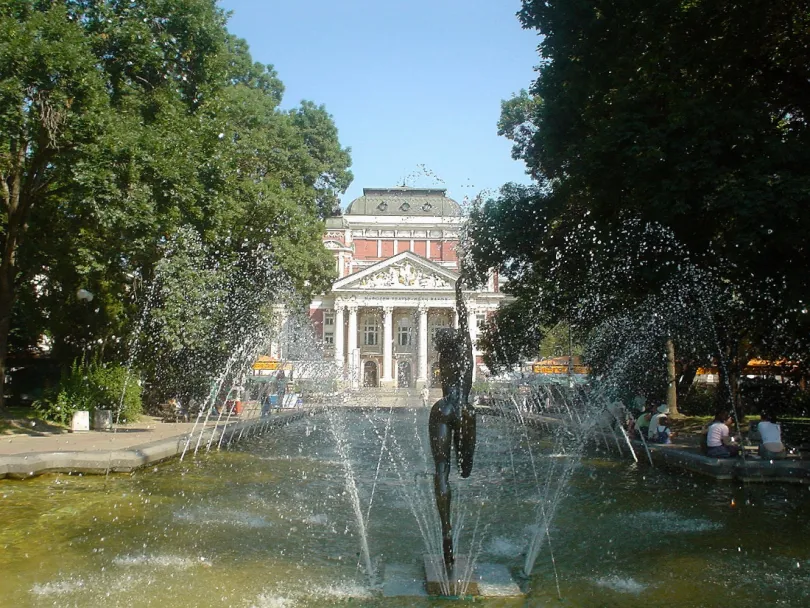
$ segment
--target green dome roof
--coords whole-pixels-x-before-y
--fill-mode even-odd
[[[364,188],[364,194],[350,203],[345,211],[345,215],[432,216],[461,216],[461,208],[459,204],[446,196],[446,189],[426,188],[414,188],[401,186],[390,188]]]

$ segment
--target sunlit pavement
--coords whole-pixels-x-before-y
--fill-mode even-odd
[[[45,434],[41,436],[21,435],[11,435],[0,437],[0,456],[27,455],[36,453],[87,452],[134,449],[162,440],[185,437],[193,431],[198,433],[204,421],[204,416],[195,425],[194,421],[186,423],[161,422],[160,418],[144,416],[141,421],[131,424],[121,425],[110,431],[65,432],[56,434]],[[207,429],[260,418],[260,411],[257,404],[250,404],[237,416],[228,417],[224,415],[218,420],[218,414],[210,415],[205,425]],[[279,416],[288,416],[297,410],[274,410],[270,417]]]

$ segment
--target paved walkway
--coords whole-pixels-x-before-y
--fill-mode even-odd
[[[0,435],[0,477],[25,478],[45,473],[60,472],[99,474],[110,472],[127,472],[178,455],[185,449],[189,436],[193,431],[195,439],[202,432],[205,441],[213,435],[216,441],[223,434],[226,441],[238,434],[262,432],[268,428],[282,425],[306,415],[307,411],[302,409],[276,410],[267,418],[260,418],[258,405],[250,405],[237,417],[232,417],[227,422],[224,416],[218,423],[212,416],[207,424],[183,423],[165,423],[154,417],[144,417],[141,422],[122,426],[113,431],[99,431],[50,433],[39,436],[21,435]]]
[[[0,435],[0,456],[50,452],[79,451],[106,451],[131,448],[156,441],[181,436],[185,437],[194,428],[194,422],[186,423],[164,423],[158,418],[144,415],[138,423],[123,425],[113,431],[102,431],[47,433],[41,436],[17,434],[13,435]],[[240,420],[249,420],[257,417],[259,413],[257,406],[253,405],[246,408],[240,416],[231,418],[230,423]],[[216,423],[212,416],[207,426],[213,428]],[[225,421],[224,415],[221,424]]]

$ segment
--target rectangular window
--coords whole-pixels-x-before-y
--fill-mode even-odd
[[[364,329],[363,333],[364,337],[364,345],[369,346],[376,346],[379,341],[379,326],[376,319],[372,318],[366,318],[364,325]]]
[[[412,328],[408,326],[398,326],[398,346],[412,346]]]
[[[334,345],[335,318],[335,314],[333,310],[324,310],[323,333],[323,343],[329,345]]]
[[[435,340],[437,331],[443,328],[449,327],[449,321],[445,318],[439,317],[431,322],[429,326],[430,341],[435,349]]]
[[[484,325],[486,321],[486,314],[484,313],[476,313],[476,324],[478,328],[482,328]]]

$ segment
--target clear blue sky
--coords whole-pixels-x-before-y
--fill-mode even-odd
[[[398,185],[447,187],[449,195],[459,200],[513,181],[528,183],[523,164],[510,158],[511,143],[496,133],[501,101],[522,88],[528,88],[535,78],[534,67],[538,62],[536,32],[522,30],[515,14],[520,8],[520,0],[220,0],[220,7],[232,12],[228,30],[247,41],[255,61],[273,64],[286,88],[283,107],[293,107],[303,99],[325,104],[337,124],[342,145],[351,147],[355,180],[343,198],[344,205],[363,193],[362,188]]]

